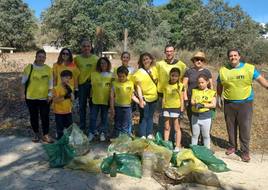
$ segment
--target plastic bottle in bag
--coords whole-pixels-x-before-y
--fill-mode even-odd
[[[153,153],[149,152],[143,152],[142,157],[142,171],[143,177],[151,177],[153,173],[153,166],[155,155]]]

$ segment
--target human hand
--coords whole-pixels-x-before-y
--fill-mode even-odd
[[[196,105],[195,103],[195,108],[198,109],[204,108],[204,104],[198,103]]]
[[[222,96],[217,96],[216,103],[216,104],[218,108],[222,108],[223,106],[223,101],[221,97]]]
[[[79,96],[78,92],[79,93],[80,92],[76,89],[74,92],[74,97],[76,100]]]
[[[182,120],[184,117],[184,112],[181,112],[179,115],[179,119]]]
[[[65,94],[64,99],[71,99],[72,91],[72,90],[69,85],[65,84],[64,86],[66,90],[66,96]]]
[[[113,118],[114,118],[115,112],[114,108],[111,108],[110,111],[110,117]]]

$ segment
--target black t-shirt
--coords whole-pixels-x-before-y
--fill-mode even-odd
[[[191,98],[192,89],[197,88],[198,86],[198,84],[197,79],[200,74],[202,74],[206,75],[209,79],[212,78],[212,74],[211,73],[208,69],[204,68],[205,69],[199,70],[199,71],[193,68],[190,68],[185,72],[184,77],[187,77],[188,79],[188,88],[187,93],[189,101],[191,99],[190,96]]]

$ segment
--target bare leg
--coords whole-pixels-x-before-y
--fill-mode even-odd
[[[169,140],[170,130],[170,118],[169,117],[165,117],[165,121],[164,136],[164,140],[167,141]]]
[[[181,146],[181,132],[179,120],[178,118],[174,118],[174,127],[176,135],[176,140],[175,138],[176,146],[176,147],[180,148]]]

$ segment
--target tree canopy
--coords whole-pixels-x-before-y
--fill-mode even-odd
[[[39,44],[52,42],[57,45],[70,47],[74,52],[78,50],[80,40],[86,37],[91,39],[96,48],[100,48],[96,45],[101,44],[101,51],[117,47],[122,47],[124,29],[128,28],[128,38],[131,49],[138,53],[145,51],[163,50],[165,44],[170,43],[174,44],[178,49],[195,50],[200,49],[211,53],[215,56],[221,58],[228,48],[236,47],[240,48],[245,56],[254,55],[256,59],[251,59],[261,62],[260,56],[268,52],[267,44],[259,37],[267,32],[268,28],[266,23],[266,28],[260,27],[248,14],[243,11],[239,5],[232,7],[223,0],[208,0],[205,5],[202,0],[170,0],[167,4],[155,7],[152,0],[52,0],[52,4],[47,10],[42,13],[40,24],[41,30],[36,31],[37,25],[32,13],[28,6],[20,0],[0,0],[0,37],[2,45],[16,47],[20,49],[24,49],[30,46],[34,43],[34,35],[38,35]],[[263,46],[265,50],[258,49]]]
[[[37,29],[36,20],[32,13],[27,4],[26,4],[21,0],[1,0],[0,3],[0,45],[5,46],[15,47],[19,49],[26,49],[30,47],[34,46],[34,35]]]

